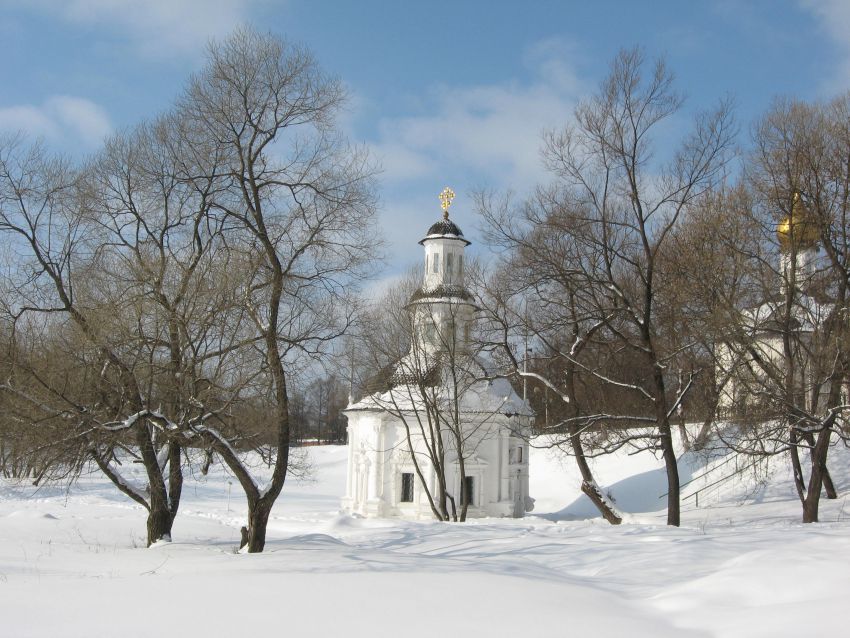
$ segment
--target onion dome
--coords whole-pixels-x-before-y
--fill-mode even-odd
[[[794,191],[791,214],[784,217],[779,223],[776,230],[778,240],[782,249],[787,251],[793,247],[799,250],[806,250],[815,246],[820,238],[818,225],[803,201],[799,191]]]

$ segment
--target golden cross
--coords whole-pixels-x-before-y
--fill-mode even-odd
[[[451,188],[447,187],[440,193],[439,198],[441,202],[441,207],[444,213],[444,217],[448,219],[448,210],[451,205],[455,195],[454,191]]]

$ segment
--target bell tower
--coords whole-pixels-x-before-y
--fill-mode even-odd
[[[818,248],[819,234],[818,224],[806,206],[799,190],[794,190],[792,194],[792,203],[790,213],[780,221],[777,227],[777,237],[780,248],[780,259],[781,291],[805,289],[814,272]]]
[[[465,249],[471,242],[465,239],[459,227],[449,219],[449,209],[455,196],[451,188],[446,187],[439,195],[442,211],[442,218],[431,226],[420,243],[424,249],[424,274],[422,287],[412,296],[409,306],[415,313],[416,331],[420,342],[429,351],[468,344],[470,327],[476,308],[464,283]]]

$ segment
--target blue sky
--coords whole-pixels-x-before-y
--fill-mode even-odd
[[[727,94],[734,98],[744,145],[748,127],[777,94],[813,99],[830,97],[850,89],[850,0],[652,2],[626,1],[500,1],[282,0],[0,0],[0,45],[5,64],[0,66],[0,130],[23,129],[58,149],[80,155],[96,150],[104,136],[167,108],[191,71],[199,68],[208,38],[225,36],[236,24],[249,23],[309,46],[326,70],[341,77],[352,95],[341,123],[353,141],[368,144],[383,166],[381,220],[390,243],[387,276],[418,258],[417,239],[439,215],[438,192],[450,184],[458,194],[451,214],[474,242],[477,234],[468,195],[473,188],[510,188],[522,192],[546,178],[539,164],[540,131],[567,122],[576,102],[596,88],[618,48],[641,44],[650,56],[664,54],[688,100],[679,123],[685,125],[688,110],[705,109]]]

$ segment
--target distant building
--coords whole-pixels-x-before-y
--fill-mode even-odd
[[[462,480],[469,497],[467,517],[499,516],[520,517],[533,506],[528,494],[528,453],[524,432],[531,426],[532,412],[506,379],[485,380],[487,365],[469,349],[471,327],[477,310],[463,282],[466,241],[461,230],[448,218],[451,190],[442,193],[444,218],[432,225],[420,243],[424,247],[425,269],[423,284],[407,305],[414,333],[410,352],[395,365],[387,387],[347,406],[349,451],[346,495],[342,502],[344,510],[365,516],[383,517],[434,518],[423,481],[433,495],[438,492],[438,473],[434,470],[433,439],[424,434],[436,423],[444,422],[446,490],[460,508]],[[455,417],[463,439],[463,477],[460,470],[461,462],[449,430]],[[455,383],[446,383],[451,375]]]
[[[775,293],[759,305],[742,312],[740,329],[744,331],[729,342],[718,344],[716,377],[720,380],[718,409],[721,415],[732,417],[749,413],[764,416],[761,404],[775,400],[775,393],[765,393],[764,388],[775,384],[766,374],[765,367],[785,373],[785,334],[793,335],[789,342],[793,349],[794,375],[789,389],[805,403],[809,403],[812,386],[823,381],[812,376],[812,357],[818,346],[814,341],[835,306],[819,296],[815,282],[819,237],[818,225],[811,217],[800,194],[794,192],[791,212],[780,221],[776,230],[780,251],[780,278]],[[809,409],[817,412],[821,406],[808,405]],[[789,380],[782,377],[780,382],[785,383]],[[822,392],[819,403],[826,397]],[[757,363],[757,356],[763,363]]]

